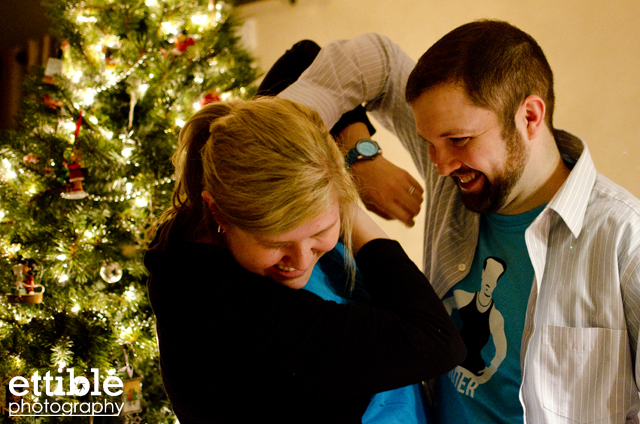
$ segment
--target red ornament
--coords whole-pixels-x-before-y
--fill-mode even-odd
[[[23,157],[23,161],[25,164],[32,163],[38,163],[40,160],[40,158],[30,153]]]
[[[204,106],[208,104],[216,102],[220,102],[221,100],[220,96],[216,93],[217,94],[211,93],[207,93],[203,98],[201,102],[201,106]]]
[[[82,171],[81,158],[80,152],[75,148],[66,151],[63,165],[68,171],[68,175],[67,179],[69,183],[65,188],[65,192],[60,195],[66,199],[84,199],[88,194],[83,189],[82,181],[85,179]],[[78,124],[78,131],[79,129],[79,122]]]
[[[193,46],[195,43],[192,37],[187,37],[185,33],[181,33],[176,36],[176,47],[171,51],[178,55],[184,53],[188,47]]]
[[[175,35],[174,39],[175,47],[169,51],[163,49],[159,49],[164,57],[168,56],[170,54],[177,56],[182,55],[189,47],[194,45],[195,43],[194,39],[186,34],[186,32],[182,32],[176,35]]]
[[[63,102],[56,99],[50,97],[49,95],[45,95],[44,100],[45,105],[46,105],[51,109],[55,110],[59,107],[63,106]]]
[[[77,140],[79,133],[82,121],[83,112],[81,109],[80,114],[80,115],[76,124],[76,128],[74,134],[74,139]]]

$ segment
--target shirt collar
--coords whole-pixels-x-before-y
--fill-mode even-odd
[[[554,136],[563,160],[572,169],[567,179],[549,203],[549,209],[553,210],[560,216],[576,238],[579,236],[583,225],[591,191],[595,183],[596,177],[596,170],[588,149],[583,140],[567,132],[560,130],[554,130]]]

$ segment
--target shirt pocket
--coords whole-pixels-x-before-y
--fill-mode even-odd
[[[540,377],[543,383],[542,394],[544,408],[556,414],[579,423],[602,422],[608,417],[620,416],[624,409],[624,400],[628,393],[630,361],[627,346],[626,331],[601,328],[576,328],[553,326],[544,326],[543,331],[543,345],[541,357],[541,365],[544,372]]]

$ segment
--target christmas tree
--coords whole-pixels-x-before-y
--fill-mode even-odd
[[[58,41],[57,56],[49,59],[46,67],[34,69],[26,82],[16,128],[0,135],[0,296],[0,406],[4,422],[176,422],[161,383],[153,315],[148,302],[143,254],[152,236],[156,220],[169,205],[173,186],[171,158],[181,126],[203,103],[250,97],[257,72],[236,34],[237,24],[231,5],[215,0],[88,0],[77,2],[54,0],[45,2]],[[90,418],[79,418],[89,406],[105,400],[125,402],[125,412],[112,417],[104,410]],[[18,417],[9,407],[10,401],[30,403],[38,417]],[[112,376],[124,381],[123,394],[116,399],[102,389]],[[54,412],[53,403],[75,405],[74,416],[67,413],[68,405],[49,418],[41,407],[46,399]],[[176,302],[188,302],[194,286],[176,287]],[[17,397],[8,389],[11,381],[28,383]],[[92,389],[72,388],[85,381]]]

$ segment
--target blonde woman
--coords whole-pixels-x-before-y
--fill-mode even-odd
[[[448,371],[463,360],[464,346],[439,299],[421,273],[400,248],[356,206],[357,194],[338,148],[315,112],[284,99],[268,99],[208,105],[196,113],[182,129],[174,160],[177,178],[172,207],[166,214],[156,240],[144,259],[150,272],[149,295],[156,316],[161,366],[165,387],[180,423],[294,423],[360,423],[372,394],[412,384]],[[332,257],[339,239],[354,256],[371,304],[352,302],[341,304],[323,299],[304,289],[317,264]],[[342,278],[346,293],[353,292],[355,264],[347,259]]]

